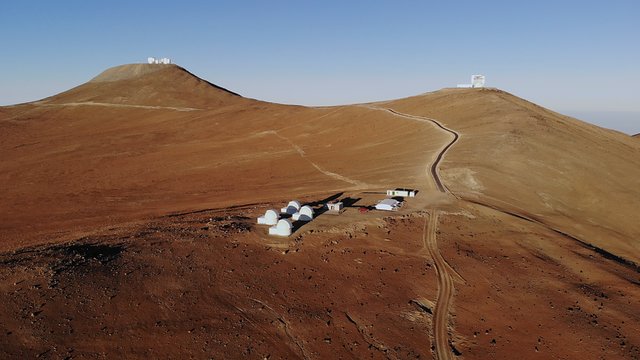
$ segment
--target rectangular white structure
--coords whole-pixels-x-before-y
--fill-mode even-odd
[[[473,86],[470,84],[459,84],[458,83],[457,88],[470,88]]]
[[[326,204],[328,211],[333,212],[339,212],[343,210],[344,206],[343,202],[331,202]]]
[[[149,65],[150,64],[170,64],[172,63],[171,59],[167,58],[162,58],[148,57],[147,61]]]
[[[377,204],[376,203],[375,207],[377,210],[390,211],[394,211],[398,209],[401,205],[401,202],[398,201],[394,199],[388,198],[381,201]]]
[[[387,196],[391,196],[392,197],[396,196],[403,197],[415,197],[416,193],[416,191],[411,189],[395,189],[393,190],[387,190]]]
[[[479,88],[484,87],[485,83],[485,76],[483,75],[472,75],[471,78],[471,84],[473,88]]]

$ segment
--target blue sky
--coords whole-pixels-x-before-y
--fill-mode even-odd
[[[527,2],[505,1],[234,1],[22,1],[4,2],[0,8],[0,105],[36,100],[81,84],[108,67],[125,63],[142,62],[149,56],[168,57],[197,75],[246,96],[275,102],[311,105],[327,105],[379,100],[409,96],[466,82],[472,73],[486,74],[488,85],[503,89],[552,109],[627,132],[640,132],[640,5],[640,1],[579,1],[567,0]],[[613,119],[623,112],[626,120]]]

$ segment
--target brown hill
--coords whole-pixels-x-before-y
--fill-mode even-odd
[[[242,98],[239,95],[201,79],[190,73],[183,68],[176,65],[154,64],[127,64],[108,69],[88,82],[75,88],[39,102],[39,104],[68,104],[87,103],[169,107],[184,108],[211,108],[247,102]]]
[[[4,358],[48,357],[121,357],[392,358],[534,358],[636,358],[640,356],[639,222],[633,211],[640,200],[639,145],[634,139],[557,114],[501,91],[489,89],[448,89],[410,98],[371,104],[317,108],[279,105],[243,98],[198,78],[178,66],[130,65],[110,69],[84,85],[36,103],[0,108],[0,219],[0,300],[5,306],[0,323],[0,352]],[[316,207],[319,217],[309,224],[296,223],[295,233],[287,239],[272,238],[253,222],[269,207],[279,208],[295,197]],[[401,186],[420,189],[398,212],[358,211],[383,198],[385,189]],[[321,213],[321,203],[339,197],[350,206],[339,217]]]
[[[534,219],[589,243],[616,253],[627,254],[636,264],[640,262],[640,223],[635,213],[636,201],[640,196],[640,179],[635,172],[627,169],[640,169],[640,149],[637,143],[621,133],[597,127],[553,112],[499,90],[465,90],[454,89],[391,102],[387,105],[404,112],[437,118],[460,133],[463,139],[443,164],[443,176],[453,192],[463,198],[477,201]]]
[[[416,171],[416,161],[422,163],[439,144],[435,142],[415,151],[428,133],[433,140],[441,137],[437,130],[407,121],[397,122],[389,114],[361,107],[309,108],[271,104],[239,97],[195,77],[176,66],[148,65],[124,65],[107,71],[88,83],[40,102],[7,108],[9,115],[3,122],[3,151],[11,161],[0,163],[5,177],[0,181],[9,190],[3,194],[5,242],[31,243],[22,238],[40,234],[38,229],[58,228],[67,222],[83,227],[85,218],[91,230],[99,219],[128,219],[137,216],[205,207],[218,207],[280,198],[284,192],[297,196],[364,186],[383,187],[401,176],[403,184],[414,186],[421,180],[422,171]],[[25,232],[25,226],[34,230]]]

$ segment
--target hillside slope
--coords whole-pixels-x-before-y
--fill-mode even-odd
[[[1,120],[1,150],[6,156],[0,163],[0,186],[8,190],[1,194],[0,214],[4,220],[0,227],[1,248],[43,240],[56,241],[43,235],[61,228],[92,229],[99,225],[166,212],[258,202],[283,196],[298,196],[365,187],[384,188],[390,184],[415,187],[421,180],[423,163],[444,139],[436,129],[409,121],[396,122],[390,114],[361,107],[309,108],[273,104],[242,98],[196,78],[176,66],[151,65],[126,66],[109,70],[88,83],[40,102],[4,108],[5,118]],[[424,138],[433,138],[433,142],[425,144]]]
[[[106,70],[88,82],[70,90],[38,102],[40,104],[71,104],[91,102],[113,104],[191,108],[212,108],[241,103],[249,102],[237,94],[217,86],[195,76],[183,68],[176,65],[152,64],[129,64],[115,67]]]
[[[444,162],[442,172],[450,189],[459,196],[537,220],[583,241],[640,264],[640,218],[636,211],[640,196],[640,145],[626,135],[594,126],[547,110],[502,91],[489,89],[451,89],[391,102],[384,105],[402,111],[436,118],[461,134],[461,139]]]

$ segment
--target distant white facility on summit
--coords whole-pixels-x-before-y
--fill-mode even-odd
[[[471,78],[471,83],[469,84],[459,84],[458,83],[457,88],[481,88],[485,86],[485,76],[483,75],[472,75]]]
[[[485,76],[483,75],[472,75],[471,78],[471,84],[473,88],[479,88],[484,87],[485,83]]]
[[[147,61],[149,65],[150,64],[170,64],[172,63],[171,59],[167,58],[163,58],[159,59],[154,57],[148,57]]]

